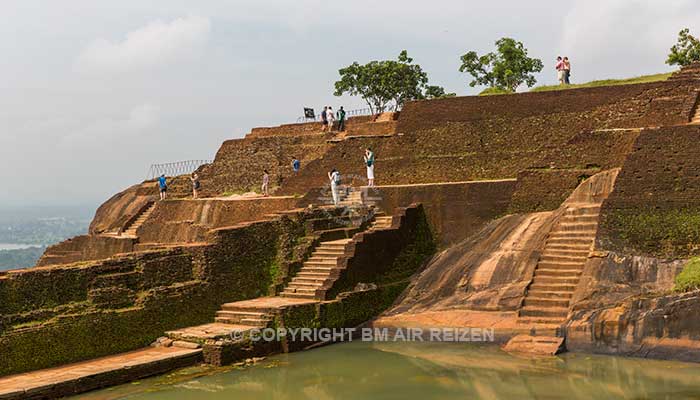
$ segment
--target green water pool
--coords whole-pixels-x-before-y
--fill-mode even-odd
[[[184,369],[167,375],[90,393],[75,398],[80,399],[180,400],[267,399],[283,400],[314,399],[625,399],[700,399],[700,364],[569,353],[556,357],[541,358],[517,357],[501,351],[498,347],[455,343],[373,343],[354,342],[327,346],[308,351],[271,357],[253,366],[219,369],[198,367]]]

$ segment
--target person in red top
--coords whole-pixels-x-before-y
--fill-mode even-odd
[[[565,65],[563,60],[561,56],[557,56],[557,62],[555,66],[555,67],[557,71],[557,75],[559,83],[563,85],[565,82]]]

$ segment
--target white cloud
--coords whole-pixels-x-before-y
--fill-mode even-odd
[[[184,55],[203,43],[207,40],[212,26],[208,18],[193,16],[191,17],[179,18],[169,22],[158,20],[127,34],[125,40],[118,42],[114,42],[101,38],[88,45],[77,58],[76,63],[77,68],[82,71],[113,72],[147,69],[170,62]]]

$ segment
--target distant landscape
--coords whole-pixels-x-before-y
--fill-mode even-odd
[[[77,206],[75,207],[28,207],[0,208],[0,271],[34,266],[37,260],[48,246],[74,236],[86,233],[95,208],[91,206]]]

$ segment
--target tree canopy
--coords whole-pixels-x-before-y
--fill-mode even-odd
[[[403,50],[399,55],[397,60],[372,61],[363,65],[355,62],[349,66],[339,70],[341,79],[335,83],[335,96],[341,96],[346,93],[362,97],[368,104],[373,114],[387,110],[391,102],[395,111],[407,101],[428,98],[443,97],[455,94],[446,94],[442,87],[428,85],[428,76],[419,65],[413,63],[413,59],[408,56],[407,51]]]
[[[700,40],[692,35],[691,36],[689,28],[685,28],[679,32],[677,43],[671,47],[666,63],[670,65],[675,65],[686,66],[694,62],[700,62]]]
[[[536,80],[534,73],[540,72],[543,68],[542,60],[528,57],[528,52],[523,43],[510,38],[502,38],[495,42],[497,50],[480,56],[474,51],[470,51],[461,57],[462,64],[458,71],[468,73],[474,77],[469,86],[485,85],[510,92],[514,92],[523,83],[530,87],[534,86]]]

